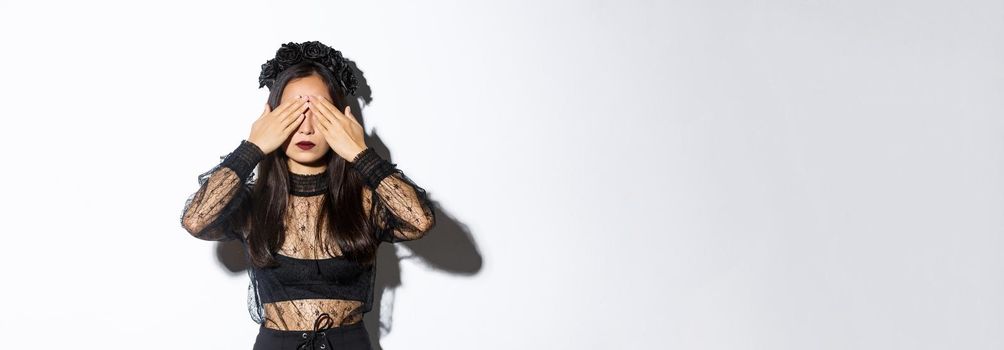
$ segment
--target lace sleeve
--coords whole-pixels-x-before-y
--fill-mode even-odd
[[[417,185],[392,163],[382,158],[371,148],[367,148],[352,160],[352,168],[363,178],[366,185],[363,192],[363,204],[368,216],[376,222],[378,239],[391,243],[419,239],[435,225],[435,213],[426,191]]]
[[[233,152],[221,157],[221,162],[208,171],[199,175],[198,180],[200,186],[198,190],[187,198],[181,218],[181,225],[196,238],[213,241],[244,240],[239,224],[244,221],[236,215],[237,209],[249,195],[254,181],[253,169],[264,156],[260,148],[249,141],[243,140]]]

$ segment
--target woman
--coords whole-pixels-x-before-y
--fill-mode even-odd
[[[240,240],[249,263],[249,312],[260,327],[253,349],[372,349],[362,316],[371,309],[378,243],[420,239],[435,223],[435,214],[425,191],[364,143],[363,130],[348,106],[349,97],[355,93],[356,81],[348,61],[337,51],[316,41],[283,44],[274,58],[263,64],[259,87],[268,85],[270,94],[261,116],[253,123],[249,136],[215,166],[199,176],[200,188],[187,199],[181,221],[183,227],[198,239],[218,241]],[[252,171],[257,165],[259,182]]]

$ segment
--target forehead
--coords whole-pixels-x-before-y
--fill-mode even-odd
[[[325,97],[329,100],[331,100],[327,87],[319,76],[315,75],[311,75],[306,77],[298,78],[291,80],[286,86],[283,91],[282,100],[286,100],[301,95],[316,95]]]

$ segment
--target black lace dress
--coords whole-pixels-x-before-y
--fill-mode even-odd
[[[316,174],[299,174],[288,172],[289,189],[284,225],[286,236],[281,248],[273,254],[280,266],[259,268],[249,264],[248,308],[254,322],[270,329],[288,331],[317,331],[320,324],[335,327],[357,324],[372,307],[375,265],[364,267],[343,257],[337,244],[325,241],[328,236],[317,234],[326,231],[326,212],[321,206],[329,182],[327,172]],[[242,242],[247,256],[248,218],[237,215],[242,202],[249,199],[255,182],[253,169],[265,156],[259,147],[243,139],[234,151],[222,157],[220,163],[198,177],[200,188],[187,199],[181,218],[181,225],[195,237],[210,241],[238,240]],[[361,175],[365,183],[361,200],[367,216],[376,215],[377,228],[373,234],[382,242],[393,243],[421,238],[435,223],[435,214],[425,190],[418,186],[402,172],[368,147],[348,164],[351,170]],[[323,247],[336,254],[329,256]]]

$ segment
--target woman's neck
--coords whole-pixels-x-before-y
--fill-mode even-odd
[[[328,177],[326,169],[326,164],[310,165],[312,164],[302,164],[289,159],[287,163],[288,168],[289,186],[289,190],[291,194],[299,196],[313,196],[326,192],[328,187]]]
[[[304,175],[313,175],[321,173],[326,171],[327,162],[319,162],[316,164],[303,164],[295,161],[291,159],[287,160],[287,166],[290,172],[295,174]]]

